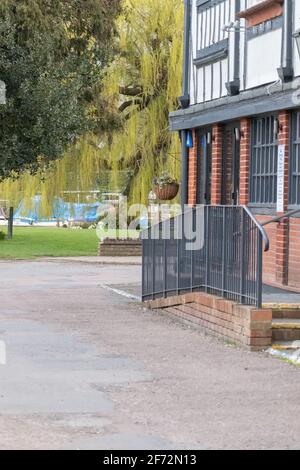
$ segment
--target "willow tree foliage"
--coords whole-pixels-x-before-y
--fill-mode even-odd
[[[122,171],[130,175],[130,180],[127,190],[131,202],[146,202],[151,189],[153,176],[167,169],[174,177],[179,177],[180,145],[178,134],[170,132],[168,128],[168,113],[179,105],[177,99],[181,92],[183,16],[183,0],[123,0],[123,11],[117,20],[118,40],[118,53],[107,68],[101,93],[99,93],[95,105],[99,118],[97,132],[87,134],[75,145],[70,147],[63,159],[55,163],[45,172],[41,167],[40,174],[33,178],[27,172],[15,182],[7,181],[2,184],[0,198],[27,198],[40,193],[43,197],[43,206],[49,209],[53,197],[60,195],[66,190],[83,191],[97,189],[98,180],[104,170],[112,170],[112,185]]]
[[[109,161],[114,169],[131,169],[132,177],[129,196],[132,202],[146,202],[148,197],[154,175],[166,170],[179,177],[180,145],[178,135],[168,132],[168,114],[178,106],[177,99],[181,92],[183,9],[181,0],[127,0],[125,14],[119,19],[120,48],[122,53],[110,66],[105,85],[106,96],[113,102],[121,115],[122,129],[114,131],[107,136],[109,149]]]
[[[0,78],[7,86],[7,104],[0,107],[0,178],[18,173],[26,168],[35,171],[39,166],[42,159],[44,163],[60,158],[68,146],[87,131],[98,127],[100,120],[94,98],[99,94],[104,69],[108,62],[114,33],[114,19],[119,12],[120,0],[41,0],[2,0],[0,7]]]

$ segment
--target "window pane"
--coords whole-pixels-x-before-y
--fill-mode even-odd
[[[277,119],[275,115],[271,115],[254,119],[252,125],[252,139],[251,162],[250,187],[250,202],[257,204],[276,204],[277,184],[277,150],[278,152],[277,138],[275,134],[275,120]]]
[[[289,202],[292,205],[300,205],[300,113],[299,111],[292,114],[292,142],[290,156],[290,161],[289,165],[290,169],[290,179]]]

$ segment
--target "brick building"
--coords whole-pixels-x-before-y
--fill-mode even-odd
[[[183,95],[180,99],[182,108],[170,114],[170,129],[182,133],[182,202],[194,206],[198,204],[215,205],[246,205],[259,221],[266,221],[299,209],[299,213],[286,217],[279,223],[272,223],[266,227],[270,241],[270,249],[264,260],[264,281],[270,284],[300,289],[300,57],[297,45],[297,31],[300,27],[300,2],[295,0],[185,0],[184,76]],[[192,148],[186,144],[192,139]]]

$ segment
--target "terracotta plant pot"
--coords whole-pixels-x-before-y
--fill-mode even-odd
[[[153,190],[158,199],[164,201],[169,201],[174,199],[177,195],[179,191],[179,184],[177,183],[172,183],[162,186],[163,187],[158,186],[154,186]]]

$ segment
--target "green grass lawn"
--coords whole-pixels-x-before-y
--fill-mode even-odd
[[[14,227],[14,236],[12,240],[0,240],[0,259],[33,259],[37,257],[58,257],[81,256],[97,256],[99,241],[96,230],[74,230],[58,228],[28,227]],[[135,238],[139,236],[139,232],[128,231],[120,230],[119,232],[111,231],[107,232],[105,236],[114,237],[118,234],[120,238],[129,236]],[[1,227],[0,230],[6,231],[6,229]]]
[[[51,228],[29,227],[16,227],[14,230],[14,238],[11,240],[6,240],[0,241],[0,259],[32,259],[38,257],[57,257],[80,256],[96,256],[98,251],[98,245],[99,241],[95,230],[75,230]]]

